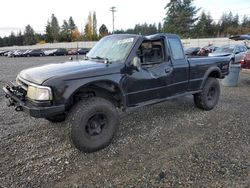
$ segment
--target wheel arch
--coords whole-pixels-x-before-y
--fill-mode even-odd
[[[201,90],[204,86],[206,82],[206,81],[209,77],[218,78],[222,78],[222,74],[220,68],[218,67],[212,67],[208,69],[205,74],[203,78],[202,85],[201,83],[201,88],[200,88]]]
[[[71,107],[73,105],[78,101],[82,99],[80,98],[97,97],[101,97],[106,99],[113,103],[115,106],[121,108],[119,107],[125,106],[125,99],[122,88],[120,88],[119,84],[116,83],[110,80],[98,80],[87,83],[78,87],[70,96],[68,100]]]

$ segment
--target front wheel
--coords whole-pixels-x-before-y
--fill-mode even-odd
[[[217,104],[219,99],[220,93],[220,86],[218,80],[215,78],[209,77],[206,81],[204,88],[203,88],[202,92],[198,93],[194,95],[194,102],[197,107],[204,110],[212,110]]]
[[[115,107],[112,103],[105,99],[96,97],[91,98],[83,99],[74,107],[69,118],[68,117],[68,122],[71,127],[71,136],[73,144],[80,150],[84,152],[93,152],[104,148],[110,144],[113,138],[118,127],[119,121],[119,116],[117,111]]]

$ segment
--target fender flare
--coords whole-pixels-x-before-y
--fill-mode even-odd
[[[213,76],[211,77],[217,78],[221,78],[222,76],[222,75],[221,71],[219,67],[210,67],[205,73],[205,75],[204,75],[202,83],[200,89],[201,89],[203,88],[205,84],[207,79],[208,79],[209,75],[211,75],[211,72]]]
[[[126,105],[126,100],[123,89],[121,88],[119,84],[111,80],[107,79],[108,80],[94,80],[90,82],[85,83],[81,85],[79,85],[75,91],[71,93],[67,99],[67,101],[69,101],[71,97],[75,95],[78,91],[85,87],[87,88],[88,87],[93,84],[100,82],[108,82],[113,84],[117,87],[119,92],[121,95],[121,101],[124,106]]]

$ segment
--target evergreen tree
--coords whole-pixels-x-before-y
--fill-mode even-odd
[[[107,35],[108,35],[108,30],[106,26],[107,25],[102,24],[100,28],[99,29],[99,37],[101,38]]]
[[[21,32],[22,31],[20,31],[17,36],[16,44],[14,45],[22,46],[24,41],[23,40],[23,36]]]
[[[208,15],[203,11],[199,18],[199,19],[195,27],[194,28],[193,37],[198,38],[212,37],[216,36],[216,32],[215,23],[214,25],[213,20],[209,13]]]
[[[61,28],[60,37],[60,41],[63,42],[68,42],[72,41],[71,38],[71,30],[69,25],[67,21],[65,20],[64,19],[63,24]]]
[[[145,23],[141,25],[140,24],[136,24],[134,30],[132,31],[126,30],[132,34],[136,34],[147,35],[155,34],[157,33],[157,29],[155,24],[149,24],[149,25],[146,23]]]
[[[237,13],[233,18],[232,23],[233,28],[234,27],[238,27],[239,25],[239,16]]]
[[[50,43],[54,42],[54,41],[53,37],[52,32],[51,24],[48,20],[47,23],[45,30],[45,41]]]
[[[12,31],[10,36],[9,37],[9,45],[11,46],[15,45],[17,41],[16,42],[16,37],[14,32]]]
[[[4,47],[4,42],[2,37],[0,37],[0,47]]]
[[[250,17],[246,16],[247,15],[244,15],[242,21],[241,29],[241,33],[250,33]]]
[[[233,16],[232,12],[229,12],[229,14],[225,13],[224,12],[221,18],[218,23],[219,31],[219,35],[223,37],[229,37],[230,35],[239,34],[240,30],[239,23],[239,15]]]
[[[32,45],[36,44],[35,35],[35,33],[33,29],[30,25],[27,25],[25,28],[23,39],[24,40],[23,43],[25,45]]]
[[[162,31],[162,23],[160,21],[158,24],[158,28],[157,29],[158,33],[161,33]]]
[[[59,41],[59,35],[60,29],[57,18],[56,18],[54,14],[52,14],[51,19],[51,34],[54,42],[55,42]]]
[[[172,33],[176,33],[180,35],[182,37],[189,37],[193,34],[191,32],[193,29],[194,25],[198,18],[195,17],[197,12],[201,10],[192,5],[192,0],[170,0],[170,1],[166,6],[165,8],[167,12],[164,21],[163,31],[165,32]]]
[[[60,37],[60,29],[58,21],[54,14],[52,14],[51,17],[51,21],[48,21],[45,29],[46,36],[45,40],[47,41],[45,42],[55,42],[59,41]]]
[[[72,17],[70,16],[68,23],[68,26],[71,31],[75,30],[77,28]]]

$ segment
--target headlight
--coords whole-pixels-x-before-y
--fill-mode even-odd
[[[33,100],[41,101],[45,101],[52,100],[52,94],[51,89],[50,87],[42,86],[30,85],[28,86],[27,97]]]

